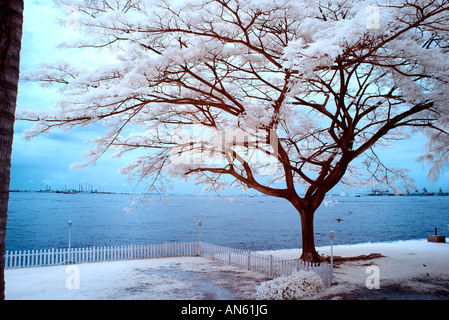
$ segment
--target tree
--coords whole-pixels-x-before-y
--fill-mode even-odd
[[[371,181],[396,186],[397,181],[407,181],[406,170],[385,167],[373,148],[395,139],[404,139],[417,129],[446,136],[443,126],[448,120],[448,1],[399,0],[377,1],[348,1],[268,0],[264,1],[198,0],[180,3],[167,1],[66,1],[58,2],[78,9],[76,19],[82,36],[72,46],[101,50],[110,49],[116,58],[96,68],[62,61],[47,65],[31,74],[27,78],[61,86],[64,95],[53,111],[25,112],[21,118],[38,122],[27,134],[28,138],[56,129],[101,123],[110,129],[97,139],[86,164],[93,163],[108,150],[115,150],[118,155],[134,150],[141,150],[143,155],[122,170],[132,178],[147,179],[151,190],[164,190],[172,177],[192,178],[214,189],[222,189],[229,185],[254,189],[264,194],[287,199],[299,213],[302,229],[302,260],[320,261],[314,245],[313,216],[328,192],[339,183],[362,184]]]
[[[0,300],[4,300],[5,296],[4,268],[5,264],[4,257],[8,204],[12,146],[17,94],[19,77],[19,68],[21,44],[23,15],[23,1],[14,0],[1,0],[0,3],[0,107]]]

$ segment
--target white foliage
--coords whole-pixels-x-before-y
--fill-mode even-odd
[[[266,179],[267,185],[285,180],[286,172],[274,146],[253,132],[270,129],[289,156],[290,164],[296,169],[293,179],[295,183],[307,185],[320,174],[328,161],[333,169],[347,152],[363,149],[374,139],[377,144],[384,139],[406,139],[405,131],[389,130],[379,138],[375,135],[392,120],[422,103],[433,102],[432,108],[405,117],[399,124],[423,128],[430,120],[441,126],[446,122],[433,120],[436,115],[448,114],[449,84],[448,41],[448,1],[416,1],[412,4],[404,0],[366,1],[316,1],[308,0],[220,1],[192,0],[187,1],[121,0],[110,2],[78,0],[57,0],[59,6],[77,14],[66,17],[73,20],[76,16],[80,37],[66,47],[87,47],[91,50],[109,50],[108,58],[86,67],[69,61],[50,62],[22,77],[39,81],[46,86],[53,84],[61,88],[61,97],[54,110],[39,113],[28,111],[19,112],[17,117],[36,120],[38,124],[25,133],[28,138],[60,128],[67,129],[99,123],[112,129],[93,141],[95,147],[88,154],[87,163],[94,163],[107,149],[114,149],[116,157],[138,148],[148,152],[122,171],[140,179],[168,181],[168,177],[186,177],[186,173],[197,176],[196,182],[210,184],[219,190],[228,183],[218,181],[226,174],[220,168],[245,178]],[[429,132],[432,150],[424,159],[436,162],[430,177],[436,177],[449,160],[442,150],[449,145],[442,133],[436,136]],[[393,177],[405,177],[403,173],[388,175],[368,168],[378,182],[392,183]],[[418,6],[426,6],[423,12],[432,14],[422,21]],[[358,177],[360,172],[351,166],[351,176]],[[382,165],[371,157],[368,164]],[[356,126],[353,131],[346,128],[348,122]],[[350,140],[344,137],[349,133],[353,135]],[[197,134],[197,125],[204,131]]]
[[[260,300],[299,300],[318,293],[325,289],[324,283],[320,276],[311,271],[302,271],[296,272],[289,276],[282,276],[262,283],[256,288],[255,295],[255,299]]]
[[[429,181],[433,183],[442,175],[449,162],[449,134],[447,133],[449,129],[447,120],[447,116],[442,116],[439,122],[446,121],[441,127],[446,132],[436,131],[429,131],[431,130],[425,132],[429,139],[424,148],[422,156],[417,159],[425,165],[429,165],[430,166],[428,174]]]

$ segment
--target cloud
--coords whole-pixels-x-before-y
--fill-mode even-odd
[[[53,1],[49,0],[40,2],[25,0],[24,13],[23,31],[21,55],[21,68],[25,69],[36,66],[39,63],[53,57],[57,52],[57,46],[63,39],[67,37],[67,33],[63,32],[62,27],[56,23],[56,19],[60,15],[60,11],[53,6]]]

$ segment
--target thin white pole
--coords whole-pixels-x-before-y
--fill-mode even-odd
[[[332,231],[330,231],[329,235],[331,242],[331,282],[332,284],[333,276],[333,244],[334,232]]]
[[[68,255],[67,257],[68,263],[71,263],[72,258],[71,255],[71,233],[72,221],[70,221],[68,222],[69,226],[69,236],[68,251]]]
[[[71,245],[71,233],[72,221],[70,221],[68,222],[69,226],[69,235],[68,248],[70,251]]]
[[[201,255],[201,231],[202,221],[200,220],[198,224],[199,226],[199,246],[198,250],[199,248],[198,252],[199,250],[199,255]]]

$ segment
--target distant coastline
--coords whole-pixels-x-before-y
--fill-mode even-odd
[[[426,188],[423,188],[421,192],[417,190],[412,192],[408,190],[405,192],[390,192],[389,190],[379,189],[373,189],[369,192],[350,194],[341,193],[340,196],[352,196],[356,197],[367,196],[430,196],[449,196],[449,192],[444,192],[440,187],[438,192],[428,192]],[[45,189],[33,190],[10,189],[9,192],[40,193],[72,194],[137,194],[134,192],[129,192],[123,191],[119,192],[113,191],[101,191],[96,189],[86,190],[81,188],[77,190],[75,189],[63,189],[65,190],[56,189],[56,190],[49,187]],[[262,194],[257,195],[251,194],[238,194],[238,196],[246,196],[250,197],[261,196],[266,196]],[[147,193],[147,195],[159,195],[156,193]]]
[[[16,192],[31,193],[46,193],[67,194],[132,194],[132,192],[123,192],[103,191],[96,191],[98,190],[90,191],[84,191],[70,190],[66,191],[58,190],[19,190],[13,189],[8,191],[11,193],[12,192],[18,193]]]
[[[135,194],[135,192],[123,191],[116,191],[104,190],[104,188],[98,187],[94,187],[94,185],[87,182],[83,183],[79,183],[76,188],[72,186],[68,185],[61,186],[55,187],[51,185],[45,184],[41,184],[39,189],[29,190],[31,189],[23,189],[13,188],[8,191],[10,192],[18,192],[41,193],[46,193],[69,194]]]
[[[407,191],[404,193],[392,193],[388,190],[372,189],[371,192],[370,192],[365,195],[370,196],[448,196],[449,194],[448,192],[443,192],[441,188],[440,187],[438,193],[434,192],[428,192],[426,188],[423,188],[421,192],[420,193],[417,189],[413,192],[409,191]]]

